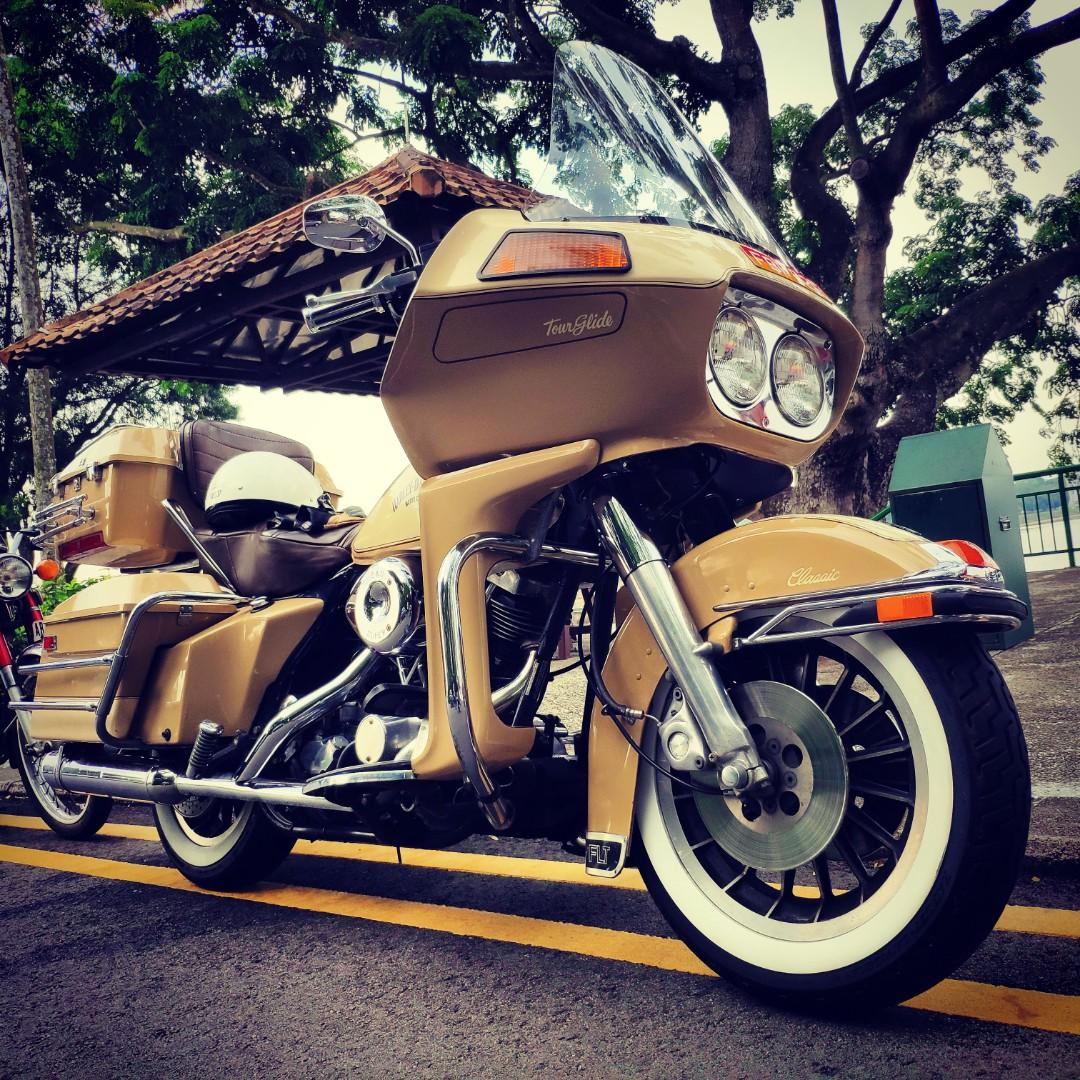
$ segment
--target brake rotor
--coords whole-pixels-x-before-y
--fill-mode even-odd
[[[739,685],[730,695],[755,740],[761,757],[773,778],[775,793],[766,800],[746,796],[694,795],[698,812],[714,840],[725,852],[746,866],[761,870],[783,871],[808,863],[825,850],[841,826],[848,800],[848,774],[845,749],[829,717],[807,695],[784,683],[762,680]]]

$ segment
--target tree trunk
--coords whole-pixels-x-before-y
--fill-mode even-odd
[[[40,328],[44,321],[38,276],[37,261],[24,157],[15,114],[13,90],[8,69],[5,43],[0,32],[0,149],[7,186],[9,213],[19,289],[22,334],[26,336]],[[29,415],[34,455],[34,507],[39,509],[49,502],[51,479],[56,470],[55,447],[50,378],[47,367],[28,371]]]

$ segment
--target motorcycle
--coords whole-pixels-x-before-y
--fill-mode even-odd
[[[952,972],[991,931],[1013,887],[1026,839],[1031,788],[1022,731],[1010,694],[977,631],[1018,624],[1026,612],[987,553],[962,540],[936,543],[889,525],[835,515],[753,516],[836,428],[857,376],[863,341],[839,308],[791,262],[661,88],[638,67],[596,45],[569,43],[556,58],[547,196],[526,212],[481,208],[463,216],[432,251],[421,251],[362,195],[315,200],[304,209],[309,242],[344,254],[397,245],[399,267],[365,288],[307,299],[309,332],[394,325],[381,398],[411,464],[364,520],[337,511],[332,486],[306,447],[266,432],[197,420],[183,429],[117,428],[88,445],[56,479],[57,500],[36,518],[38,543],[59,542],[60,557],[123,570],[73,596],[54,611],[32,698],[6,683],[20,719],[29,795],[60,832],[55,799],[124,798],[149,802],[167,856],[193,883],[239,890],[271,873],[300,836],[439,847],[478,833],[549,839],[581,854],[588,874],[611,879],[633,864],[676,933],[710,968],[761,995],[804,1007],[857,1010],[907,999]],[[540,711],[566,625],[574,624],[588,689],[579,731]],[[316,479],[317,505],[274,504],[288,482]],[[245,483],[225,483],[235,460],[247,469]]]
[[[44,783],[36,771],[38,756],[30,752],[29,715],[17,710],[22,701],[33,696],[36,665],[40,662],[45,639],[45,630],[40,593],[32,587],[35,574],[44,581],[54,580],[62,574],[59,564],[52,560],[41,560],[34,569],[33,530],[8,535],[5,553],[0,554],[0,763],[6,761],[19,772],[25,788],[31,792],[43,818],[57,833],[70,839],[81,839],[95,834],[108,819],[112,800],[98,796],[80,796],[54,790]]]

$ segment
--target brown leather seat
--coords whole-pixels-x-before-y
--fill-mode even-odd
[[[310,449],[302,443],[264,430],[252,428],[232,422],[199,419],[187,422],[180,430],[180,447],[183,470],[188,487],[199,508],[204,506],[207,489],[214,475],[223,463],[240,454],[252,451],[263,451],[281,454],[300,463],[309,471],[314,472],[314,460]]]
[[[201,533],[200,538],[210,553],[226,573],[241,595],[278,598],[303,592],[348,564],[351,559],[351,539],[361,522],[352,519],[348,524],[327,528],[315,535],[292,529],[272,529],[264,527],[229,533]]]
[[[283,597],[303,592],[349,563],[351,537],[361,523],[355,518],[346,523],[332,526],[314,534],[294,529],[271,529],[264,523],[248,530],[220,533],[198,529],[200,539],[242,596]],[[183,425],[180,438],[181,456],[186,482],[199,509],[204,506],[207,489],[218,468],[231,458],[248,451],[263,451],[285,455],[314,473],[314,459],[308,446],[274,433],[226,421],[195,420]]]

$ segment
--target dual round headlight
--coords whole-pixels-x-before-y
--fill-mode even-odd
[[[744,410],[765,398],[771,382],[771,395],[783,417],[798,428],[805,428],[815,424],[827,409],[831,410],[835,368],[831,352],[814,348],[801,334],[784,333],[774,344],[770,363],[761,331],[753,317],[738,308],[728,307],[721,310],[714,325],[709,344],[710,369],[719,389],[731,403]]]
[[[11,554],[1,554],[0,559],[0,600],[13,600],[22,597],[30,588],[32,581],[32,570],[30,564],[24,559],[17,555]]]

